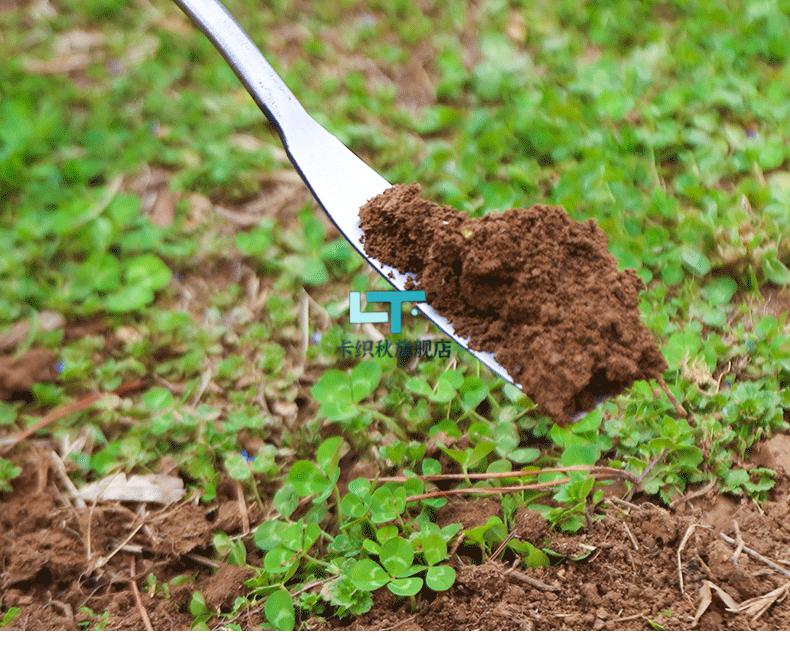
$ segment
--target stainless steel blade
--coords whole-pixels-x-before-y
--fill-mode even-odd
[[[387,189],[391,185],[320,125],[308,114],[229,12],[218,0],[174,0],[212,42],[227,61],[279,133],[289,158],[321,207],[338,229],[363,257],[395,288],[404,291],[408,273],[402,273],[365,254],[359,222],[359,209],[369,200]],[[466,339],[456,335],[450,322],[427,303],[416,305],[439,329],[510,384],[513,380],[492,354],[470,349]],[[386,276],[393,271],[393,277]]]

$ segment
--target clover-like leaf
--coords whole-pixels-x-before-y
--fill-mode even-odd
[[[369,559],[363,559],[355,564],[350,573],[350,577],[352,582],[357,589],[364,591],[372,591],[380,588],[389,582],[390,577],[381,565]]]
[[[446,559],[447,555],[447,546],[445,541],[440,534],[434,533],[424,537],[421,541],[423,556],[426,562],[430,565],[434,565]]]
[[[358,402],[371,395],[377,388],[382,375],[381,368],[377,361],[373,360],[362,361],[350,372],[351,382],[351,392],[353,401]]]
[[[264,558],[264,568],[271,574],[278,574],[288,572],[299,560],[299,554],[283,546],[278,546],[267,552]]]
[[[425,583],[432,591],[444,591],[450,588],[454,584],[456,577],[456,573],[454,568],[444,565],[432,566],[428,568],[425,577]]]
[[[365,505],[362,499],[352,493],[348,493],[341,499],[340,508],[340,513],[345,517],[352,519],[358,519],[365,515],[366,509]]]
[[[416,595],[422,588],[423,584],[422,578],[416,577],[411,577],[407,578],[401,578],[393,580],[387,584],[387,588],[396,596],[407,597]]]
[[[294,463],[289,472],[287,480],[291,485],[298,496],[315,496],[324,493],[332,484],[330,481],[314,462],[306,460],[301,460]]]
[[[158,256],[151,254],[144,254],[134,257],[127,261],[124,276],[126,283],[135,286],[141,286],[153,291],[158,291],[166,287],[172,278],[172,272],[167,266]]]
[[[406,496],[404,487],[400,487],[394,488],[386,485],[377,489],[372,495],[370,499],[370,505],[372,513],[371,517],[372,523],[380,524],[387,523],[394,520],[400,516],[405,509],[405,500]]]
[[[401,575],[412,565],[414,556],[414,551],[410,543],[405,539],[401,537],[395,537],[383,543],[379,552],[379,556],[382,564],[391,576],[397,577]]]
[[[289,631],[294,629],[295,625],[295,612],[293,602],[289,593],[282,589],[275,591],[268,597],[264,606],[264,611],[266,619],[275,629],[283,631]]]
[[[268,520],[261,524],[256,530],[254,534],[254,544],[263,551],[267,551],[282,544],[282,533],[289,525],[279,520]]]

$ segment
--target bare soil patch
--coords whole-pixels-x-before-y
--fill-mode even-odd
[[[385,590],[377,593],[373,611],[344,627],[353,630],[643,630],[658,628],[670,630],[790,630],[790,603],[785,593],[774,597],[770,594],[788,585],[789,579],[746,551],[755,551],[780,566],[790,565],[790,515],[787,479],[771,501],[762,505],[721,497],[711,497],[689,502],[681,511],[670,511],[646,502],[638,506],[612,502],[604,518],[576,537],[558,534],[544,528],[541,538],[533,534],[529,540],[567,555],[582,555],[592,546],[596,547],[588,557],[577,561],[570,559],[549,568],[512,572],[507,562],[491,562],[480,565],[457,559],[458,581],[451,590],[420,601],[416,610]],[[748,611],[731,612],[717,595],[697,618],[708,582],[718,586],[738,603],[753,602],[751,609],[759,611],[761,605],[770,604],[759,616]],[[720,538],[721,531],[733,539],[739,534],[745,545],[741,551]],[[684,580],[681,593],[679,572]]]
[[[357,619],[330,622],[309,619],[309,627],[351,630],[609,630],[664,629],[790,630],[790,482],[785,475],[769,501],[763,504],[707,493],[668,510],[647,502],[636,504],[610,498],[602,517],[573,537],[553,531],[539,515],[523,509],[516,518],[519,536],[567,557],[545,569],[511,570],[514,555],[505,550],[497,560],[481,563],[477,550],[463,547],[452,558],[459,574],[455,587],[444,593],[422,593],[412,610],[409,601],[394,597],[385,589],[375,593],[373,611]],[[0,498],[0,609],[22,608],[9,629],[80,629],[101,625],[108,629],[145,629],[145,625],[131,586],[132,572],[141,592],[141,601],[154,629],[188,629],[193,621],[187,607],[193,589],[202,591],[211,610],[227,612],[244,592],[251,570],[212,562],[211,536],[216,530],[239,534],[244,524],[231,486],[221,486],[219,500],[211,505],[181,504],[165,508],[143,510],[130,505],[104,504],[78,509],[64,496],[48,466],[47,450],[28,448],[22,476],[15,481],[14,492]],[[439,522],[475,526],[500,511],[495,499],[453,499],[439,513]],[[150,573],[160,584],[185,573],[191,578],[165,595],[160,586],[153,595],[144,584]],[[257,628],[263,617],[252,610],[237,621],[245,628]],[[248,541],[249,563],[257,564],[261,556]],[[765,444],[778,450],[788,438],[780,435]],[[248,521],[253,527],[262,519],[250,508]]]
[[[78,508],[62,494],[49,467],[48,450],[28,449],[22,475],[14,481],[14,492],[0,497],[0,608],[21,607],[21,612],[8,628],[34,630],[91,628],[104,622],[105,629],[143,630],[145,626],[131,587],[132,575],[142,593],[141,600],[154,630],[189,629],[193,620],[187,607],[193,589],[205,589],[207,604],[217,610],[225,607],[242,590],[241,571],[226,565],[214,570],[210,561],[212,533],[221,529],[231,533],[240,533],[242,524],[236,500],[222,500],[209,506],[185,502],[166,508],[153,506],[149,509],[126,505],[104,503]],[[191,578],[165,592],[161,586],[177,575],[187,575]],[[148,574],[154,574],[159,585],[153,594],[144,588]],[[250,520],[259,522],[254,509],[249,509]]]

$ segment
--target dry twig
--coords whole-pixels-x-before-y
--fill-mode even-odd
[[[784,568],[772,560],[762,555],[744,544],[742,552],[762,562],[775,571],[789,578],[790,578],[790,570]],[[724,541],[732,546],[738,546],[738,541],[720,531],[719,537]]]
[[[6,454],[18,444],[38,431],[58,420],[91,406],[99,400],[108,395],[122,395],[139,389],[145,384],[139,380],[122,385],[112,392],[94,392],[80,399],[55,408],[38,421],[9,439],[0,449],[0,454]]]
[[[512,569],[506,572],[507,576],[513,579],[529,585],[534,588],[544,592],[556,592],[560,591],[560,588],[554,585],[550,585],[538,579],[516,570]]]
[[[154,630],[142,600],[139,589],[136,582],[136,558],[131,555],[130,562],[130,587],[135,600],[138,611],[142,619],[144,625],[147,631],[152,631]]]

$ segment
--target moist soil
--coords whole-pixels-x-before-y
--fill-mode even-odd
[[[445,593],[421,593],[414,608],[385,589],[374,594],[374,608],[364,617],[328,622],[317,618],[305,620],[307,628],[342,630],[487,630],[764,629],[790,630],[790,579],[756,557],[754,551],[782,569],[790,570],[790,462],[787,450],[790,437],[777,434],[754,457],[754,462],[782,473],[770,500],[762,504],[711,494],[686,496],[668,510],[648,502],[610,499],[588,529],[572,536],[557,533],[535,512],[520,510],[514,526],[519,537],[562,555],[549,568],[510,571],[515,556],[506,551],[496,560],[483,560],[477,549],[457,545],[451,559],[459,574],[455,586]],[[27,448],[22,475],[14,481],[14,491],[0,497],[0,612],[18,606],[21,610],[8,629],[145,629],[144,621],[130,582],[137,581],[142,605],[155,630],[187,630],[193,623],[187,607],[193,590],[201,590],[211,611],[230,611],[237,596],[243,595],[251,571],[230,565],[212,565],[212,534],[221,530],[233,535],[243,533],[242,515],[230,482],[219,487],[218,502],[206,507],[187,502],[165,508],[102,503],[78,510],[61,492],[63,488],[49,460],[49,449]],[[436,522],[474,527],[500,511],[496,499],[453,499],[437,513]],[[260,609],[249,609],[235,620],[243,629],[258,629],[263,621]],[[248,561],[258,565],[262,557],[248,538]],[[736,604],[751,603],[751,610],[729,611],[724,596]],[[164,590],[162,584],[181,574],[189,578]],[[721,533],[744,543],[741,550],[722,539]],[[250,527],[263,520],[249,507]],[[159,585],[153,593],[148,586],[152,573]]]
[[[638,294],[644,285],[632,270],[618,271],[616,261],[608,251],[606,236],[592,219],[582,223],[572,220],[562,208],[542,205],[491,213],[479,219],[470,219],[465,213],[421,198],[419,185],[395,185],[367,203],[360,211],[365,251],[383,263],[413,277],[412,284],[425,290],[427,302],[449,320],[458,336],[468,339],[470,348],[491,353],[547,416],[564,425],[577,413],[590,409],[600,399],[620,393],[636,380],[656,378],[667,367],[651,333],[641,323],[638,307]]]

